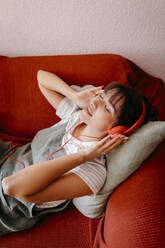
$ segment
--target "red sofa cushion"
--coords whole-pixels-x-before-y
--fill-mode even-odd
[[[110,54],[97,54],[93,55],[72,55],[50,56],[26,57],[18,57],[12,58],[0,56],[0,130],[11,135],[27,137],[31,138],[35,135],[37,131],[52,125],[59,120],[53,108],[42,95],[38,87],[37,80],[37,70],[41,69],[50,71],[55,73],[58,75],[69,84],[76,84],[81,86],[85,84],[104,85],[112,81],[119,81],[126,85],[131,85],[150,96],[154,95],[154,104],[161,104],[162,100],[160,96],[165,87],[162,87],[162,81],[146,74],[133,65],[133,63],[118,55]],[[160,105],[160,120],[162,118],[164,110],[162,105]],[[145,81],[144,85],[141,83]]]
[[[59,120],[55,114],[55,110],[53,108],[42,95],[38,87],[37,80],[37,70],[41,69],[50,71],[55,73],[58,75],[69,84],[85,85],[83,84],[88,83],[97,85],[106,83],[112,80],[119,80],[122,82],[127,83],[127,74],[132,72],[125,59],[116,55],[65,55],[63,56],[49,56],[27,57],[22,57],[10,58],[1,56],[0,59],[0,93],[0,116],[1,120],[0,124],[2,129],[6,132],[16,136],[20,136],[33,137],[35,133],[39,130],[52,125]]]
[[[67,209],[63,211],[59,214],[50,214],[47,216],[34,227],[28,230],[23,231],[18,233],[12,233],[6,236],[0,238],[0,247],[3,248],[23,248],[21,247],[30,248],[73,248],[87,248],[92,247],[95,235],[96,230],[99,220],[100,219],[90,219],[84,216],[79,212],[71,205]]]

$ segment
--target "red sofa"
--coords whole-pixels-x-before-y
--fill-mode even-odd
[[[149,158],[144,162],[142,167],[117,188],[109,198],[106,208],[105,216],[98,219],[90,219],[84,216],[71,204],[64,211],[57,214],[50,214],[46,216],[35,226],[31,229],[17,233],[13,233],[0,238],[0,247],[5,248],[56,248],[137,248],[161,248],[165,247],[164,229],[165,229],[165,201],[163,189],[165,188],[165,163],[164,161],[165,139]],[[81,86],[85,84],[104,85],[112,81],[119,81],[126,85],[130,85],[149,97],[154,105],[156,105],[159,111],[159,120],[165,121],[165,84],[159,79],[147,74],[132,62],[118,55],[110,54],[89,54],[87,55],[72,55],[50,56],[24,57],[11,57],[0,56],[0,137],[5,140],[17,139],[20,144],[30,141],[38,130],[48,127],[52,125],[60,119],[55,115],[55,111],[48,103],[39,90],[37,83],[37,70],[41,69],[56,73],[58,75],[69,84],[75,84]]]

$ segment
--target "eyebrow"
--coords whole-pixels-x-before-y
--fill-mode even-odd
[[[120,91],[117,92],[108,99],[109,104],[110,103],[116,113],[116,107],[115,106],[124,96],[122,93],[121,96],[118,98],[116,97],[120,94]],[[114,103],[113,105],[112,101],[116,99],[117,98],[117,99]]]

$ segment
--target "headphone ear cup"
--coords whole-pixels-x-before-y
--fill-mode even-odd
[[[111,135],[112,134],[122,134],[123,135],[127,129],[127,127],[122,125],[118,126],[114,126],[116,127],[109,129],[108,133]]]

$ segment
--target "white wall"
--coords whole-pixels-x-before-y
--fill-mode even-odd
[[[13,57],[14,56],[45,55],[68,54],[101,53],[113,53],[120,54],[132,60],[145,70],[153,75],[161,78],[165,80],[165,71],[164,67],[165,63],[165,0],[0,0],[0,54]]]

